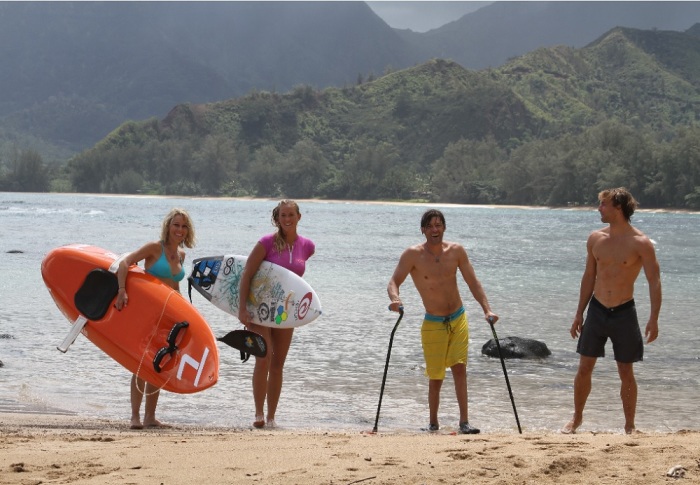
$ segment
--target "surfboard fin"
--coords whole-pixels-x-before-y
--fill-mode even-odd
[[[248,330],[236,330],[216,339],[240,351],[242,362],[246,362],[252,354],[257,357],[265,357],[267,353],[267,346],[263,336]]]
[[[119,262],[127,255],[123,255],[115,261],[109,271],[97,268],[87,274],[83,283],[74,296],[74,303],[76,308],[80,313],[63,342],[56,348],[64,354],[73,343],[88,321],[88,319],[95,321],[102,319],[109,309],[118,292],[118,283],[116,275],[111,270],[118,267]]]
[[[80,315],[72,325],[69,332],[61,344],[57,348],[60,352],[66,353],[68,349],[74,342],[81,331],[88,321],[83,315]]]

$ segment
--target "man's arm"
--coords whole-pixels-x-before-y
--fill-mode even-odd
[[[645,335],[648,344],[657,339],[658,335],[658,321],[662,299],[662,292],[660,276],[660,268],[656,256],[654,247],[650,240],[645,237],[640,253],[645,274],[649,286],[650,306],[650,316],[645,331]]]
[[[459,246],[459,268],[464,280],[467,284],[473,297],[481,306],[487,321],[491,323],[496,323],[499,317],[494,313],[492,311],[483,287],[477,277],[469,259],[466,251],[463,246]]]
[[[575,339],[580,335],[583,323],[583,313],[589,302],[593,294],[597,273],[597,263],[593,251],[593,246],[597,238],[596,233],[592,233],[587,240],[587,255],[585,269],[581,280],[579,301],[574,320],[570,330],[570,335]]]
[[[399,311],[399,307],[403,307],[399,294],[399,289],[402,283],[403,283],[413,267],[413,258],[411,248],[405,250],[401,256],[387,287],[388,295],[391,301],[389,308],[392,311]]]

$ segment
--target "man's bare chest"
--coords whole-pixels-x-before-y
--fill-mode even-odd
[[[593,249],[593,254],[599,267],[633,267],[638,265],[640,261],[640,256],[635,246],[634,241],[628,238],[618,239],[617,240],[607,238],[597,242]]]

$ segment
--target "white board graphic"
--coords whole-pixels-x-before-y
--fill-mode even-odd
[[[252,280],[250,295],[247,302],[247,308],[251,315],[254,323],[275,328],[291,328],[305,325],[315,320],[322,312],[320,301],[316,293],[305,280],[287,269],[264,260]],[[237,255],[225,255],[194,259],[192,272],[189,278],[190,292],[193,287],[213,304],[231,315],[239,317],[240,281],[248,257]]]

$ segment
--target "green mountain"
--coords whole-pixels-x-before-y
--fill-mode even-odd
[[[37,151],[48,162],[61,162],[98,141],[123,122],[164,116],[176,105],[184,103],[208,103],[242,96],[254,90],[284,93],[302,84],[319,88],[351,86],[362,79],[421,64],[433,58],[450,59],[471,70],[502,66],[507,60],[542,47],[564,45],[579,48],[616,26],[683,30],[700,20],[700,2],[563,2],[495,2],[442,27],[422,34],[391,28],[363,2],[285,1],[32,2],[0,2],[0,173],[17,158],[17,153],[29,149]]]
[[[659,2],[649,1],[607,1],[498,1],[443,26],[422,34],[404,30],[399,31],[402,38],[430,56],[451,59],[470,69],[482,69],[501,66],[510,59],[540,48],[561,45],[580,48],[611,29],[618,26],[647,30],[653,29],[683,31],[700,20],[700,2],[670,1]]]
[[[55,144],[56,152],[49,157],[58,159],[67,151],[78,151],[91,146],[124,121],[161,117],[177,104],[210,102],[240,96],[254,89],[286,91],[301,83],[321,86],[353,84],[359,74],[381,73],[390,65],[405,67],[416,61],[411,48],[363,2],[0,2],[0,156],[3,140],[17,140],[30,136]],[[20,146],[34,146],[30,139]]]
[[[584,48],[556,47],[537,50],[495,69],[473,72],[451,61],[435,60],[348,87],[319,90],[303,85],[286,94],[259,91],[223,102],[177,105],[165,119],[125,124],[94,147],[74,159],[70,165],[72,184],[79,191],[180,193],[368,199],[428,198],[445,202],[574,205],[594,202],[599,189],[626,184],[649,207],[694,207],[700,204],[700,156],[693,151],[699,133],[700,72],[695,68],[700,50],[700,39],[693,34],[616,28]]]
[[[633,126],[652,126],[657,129],[695,122],[700,100],[700,71],[697,67],[700,61],[700,38],[678,32],[664,31],[646,31],[622,28],[616,28],[583,49],[560,47],[536,50],[512,61],[496,71],[499,79],[525,99],[532,110],[548,120],[550,131],[569,131],[607,119],[615,119]]]

